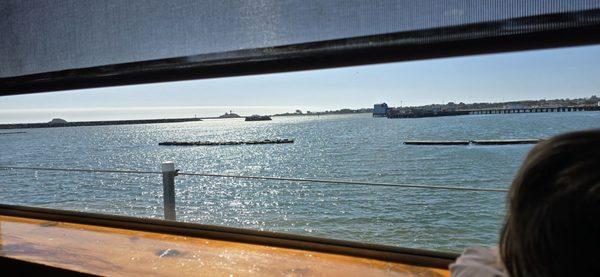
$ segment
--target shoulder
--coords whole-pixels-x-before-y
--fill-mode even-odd
[[[471,247],[464,250],[455,263],[451,264],[450,267],[451,276],[469,277],[470,276],[509,276],[505,273],[499,258],[498,250],[496,247],[492,248],[482,247]]]

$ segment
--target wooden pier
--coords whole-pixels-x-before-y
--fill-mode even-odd
[[[519,108],[497,108],[489,109],[467,110],[446,110],[438,111],[419,109],[411,109],[403,110],[391,109],[386,115],[387,118],[412,118],[435,117],[455,116],[466,115],[477,115],[500,114],[510,114],[533,113],[560,112],[572,112],[595,111],[600,111],[600,106],[562,106],[560,107],[541,107]]]
[[[294,143],[294,139],[278,139],[272,140],[266,139],[268,140],[250,141],[237,141],[215,142],[206,141],[186,142],[180,142],[176,141],[168,142],[162,142],[158,145],[165,146],[212,146],[235,145],[245,145],[268,144],[279,144]]]
[[[504,114],[527,113],[534,113],[557,112],[571,112],[594,111],[600,111],[600,106],[563,106],[561,107],[543,107],[521,108],[503,108],[491,109],[471,110],[467,111],[469,115],[497,114]]]

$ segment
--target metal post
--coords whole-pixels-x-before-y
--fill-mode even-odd
[[[165,220],[176,220],[175,203],[175,188],[174,190],[175,176],[177,175],[177,171],[175,169],[174,162],[162,162],[163,186],[164,214]]]

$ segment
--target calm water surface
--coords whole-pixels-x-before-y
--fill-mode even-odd
[[[543,138],[568,131],[600,127],[600,112],[576,112],[469,116],[411,119],[389,119],[360,115],[308,117],[275,117],[271,122],[246,122],[238,119],[216,120],[188,123],[39,129],[26,129],[27,133],[0,136],[0,165],[148,170],[158,171],[161,162],[171,160],[184,172],[196,172],[335,179],[498,188],[508,188],[515,173],[531,145],[497,146],[408,146],[401,143],[406,140],[445,140]],[[469,245],[491,245],[496,243],[505,208],[505,193],[354,186],[187,176],[178,176],[176,180],[177,209],[178,219],[183,221],[295,233],[408,247],[455,251]],[[0,170],[0,202],[6,203],[156,218],[162,217],[162,176],[156,175]],[[295,144],[197,147],[157,146],[160,141],[231,140],[255,140],[294,137]]]

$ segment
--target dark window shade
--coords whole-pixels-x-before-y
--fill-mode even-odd
[[[423,0],[401,1],[316,0],[208,1],[181,0],[163,1],[78,0],[68,1],[26,1],[6,0],[0,2],[0,93],[7,94],[228,76],[427,58],[598,43],[600,39],[600,1],[568,0],[510,0],[486,1],[476,0],[454,1]]]

